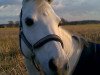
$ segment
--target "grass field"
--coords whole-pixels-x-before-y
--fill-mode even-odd
[[[26,72],[26,71],[25,67],[23,63],[23,59],[21,54],[19,50],[19,45],[18,41],[19,43],[18,36],[18,31],[20,31],[16,28],[0,28],[0,75],[27,75]]]
[[[72,26],[74,25],[70,26],[72,25],[64,26],[63,27],[64,29],[69,31],[73,33],[76,33],[77,35],[77,33],[85,38],[90,41],[97,42],[95,43],[100,43],[100,24],[96,24],[98,25],[94,24],[96,25],[92,24],[90,25],[80,25]]]
[[[26,69],[23,61],[23,58],[19,50],[19,44],[18,35],[19,31],[18,28],[0,28],[0,75],[27,75]],[[80,26],[82,25],[79,25],[75,26],[61,26],[65,29],[68,30],[73,33],[74,31],[74,33],[78,33],[83,36],[87,39],[95,42],[100,43],[100,25],[88,25]]]

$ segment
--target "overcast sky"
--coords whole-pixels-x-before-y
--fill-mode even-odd
[[[70,21],[73,20],[100,20],[100,0],[54,0],[52,4],[56,13],[61,17],[63,17]],[[6,23],[11,20],[19,20],[19,15],[21,7],[21,4],[22,0],[0,0],[0,23]]]

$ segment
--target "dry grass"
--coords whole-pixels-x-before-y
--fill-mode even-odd
[[[25,67],[23,63],[23,59],[19,51],[18,35],[18,29],[16,28],[0,28],[0,75],[27,75],[26,72],[26,71]]]
[[[95,25],[97,24],[94,25],[94,24],[90,25],[78,25],[76,26],[72,25],[62,26],[64,29],[69,31],[73,33],[77,33],[75,34],[79,33],[78,34],[84,37],[88,40],[93,42],[100,43],[100,24]]]
[[[0,75],[27,75],[26,69],[23,61],[23,58],[19,50],[18,34],[18,31],[20,31],[16,28],[0,28]],[[93,41],[100,43],[100,25],[93,25],[89,26],[91,25],[82,26],[78,25],[79,26],[64,26],[63,28],[72,32],[76,32],[81,34],[83,36]]]

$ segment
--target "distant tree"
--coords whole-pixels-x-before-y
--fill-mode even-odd
[[[19,21],[15,21],[14,27],[19,27]]]
[[[9,24],[13,25],[15,23],[12,21],[8,21]]]
[[[61,18],[62,23],[65,23],[67,21],[63,18]]]
[[[67,21],[63,18],[61,18],[60,26],[61,25],[66,25],[67,23]]]
[[[2,25],[0,25],[0,28],[4,28],[4,26]]]
[[[13,27],[14,23],[13,21],[8,21],[8,23],[9,27]]]

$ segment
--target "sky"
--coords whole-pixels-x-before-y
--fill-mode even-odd
[[[62,17],[69,21],[84,20],[100,20],[100,0],[53,0],[52,7],[53,5],[54,10],[57,14],[58,15],[61,17]],[[22,5],[22,0],[0,0],[0,24],[4,23],[8,23],[8,21],[15,21],[19,20],[19,15]]]

